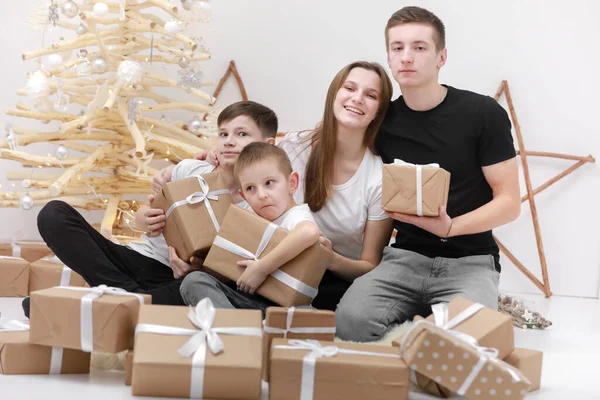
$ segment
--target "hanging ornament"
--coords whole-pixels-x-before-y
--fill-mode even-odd
[[[19,202],[21,209],[26,210],[30,210],[33,206],[33,201],[32,197],[28,194],[24,194],[26,195],[21,196]]]
[[[102,17],[107,15],[109,11],[109,7],[104,3],[100,2],[95,4],[93,8],[93,12],[96,17]]]
[[[204,124],[202,120],[197,117],[194,117],[188,124],[188,131],[195,134],[199,134],[204,127]]]
[[[49,11],[48,14],[48,23],[55,27],[60,18],[58,7],[58,5],[56,2],[56,0],[52,0],[50,4],[48,6]]]
[[[101,74],[107,72],[109,66],[107,61],[104,57],[100,56],[98,56],[93,59],[91,64],[91,68],[94,73]]]
[[[78,56],[79,60],[77,66],[76,65],[77,75],[81,77],[87,76],[91,75],[90,74],[91,67],[89,59],[87,57],[87,50],[83,49],[82,48],[78,54]]]
[[[68,18],[73,18],[78,15],[79,10],[77,4],[71,0],[67,0],[61,7],[61,11],[64,16]]]
[[[128,118],[131,124],[135,123],[137,120],[137,114],[138,102],[134,99],[136,98],[131,98],[128,103]]]
[[[135,84],[141,81],[142,75],[142,66],[138,63],[134,61],[129,60],[125,60],[119,64],[117,75],[120,82],[126,85],[130,85]]]
[[[86,25],[84,23],[80,23],[75,30],[76,34],[80,36],[85,34],[88,33],[88,29]]]
[[[194,0],[181,0],[183,10],[184,9],[190,11],[192,8],[194,2],[192,1]]]
[[[5,139],[7,142],[11,150],[15,150],[17,146],[17,141],[16,136],[12,128],[12,125],[13,124],[9,123],[5,125],[5,133],[6,131]]]
[[[179,60],[178,65],[182,68],[184,69],[188,67],[189,66],[191,61],[190,58],[186,57],[187,56],[182,56]]]
[[[59,83],[57,90],[57,97],[56,99],[53,107],[55,111],[62,112],[67,112],[70,102],[70,96],[63,91],[63,84]]]
[[[63,57],[59,54],[50,54],[48,57],[47,61],[47,65],[52,68],[60,65],[64,62]]]
[[[50,92],[50,87],[48,79],[45,73],[38,69],[31,77],[28,81],[25,87],[26,95],[33,99],[33,109],[36,110],[42,108],[46,109],[51,108],[51,104],[48,99]]]
[[[178,79],[177,84],[185,89],[187,93],[190,93],[192,88],[199,89],[202,85],[203,74],[201,71],[197,71],[192,68],[185,69],[178,69]]]
[[[65,160],[68,156],[68,151],[67,147],[62,144],[61,144],[56,148],[55,153],[55,157],[59,160]]]
[[[210,11],[211,6],[209,2],[208,1],[204,1],[200,0],[202,1],[197,1],[193,4],[192,9],[192,10],[196,15],[205,13],[209,11]]]
[[[180,32],[182,29],[182,22],[177,20],[173,19],[165,23],[164,28],[165,31],[172,34]]]

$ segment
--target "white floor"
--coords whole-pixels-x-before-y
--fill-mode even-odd
[[[600,399],[600,319],[600,300],[560,297],[545,299],[541,296],[522,296],[531,301],[530,305],[545,317],[553,322],[553,326],[544,331],[536,331],[516,329],[516,346],[544,350],[544,362],[542,378],[542,389],[528,395],[526,399],[561,400],[589,400]],[[62,399],[78,399],[86,398],[90,400],[109,398],[115,400],[132,398],[130,388],[124,385],[124,372],[93,370],[90,375],[68,376],[10,376],[0,375],[0,398],[13,400],[45,398],[47,400]],[[23,318],[19,299],[0,298],[0,312],[3,317]],[[411,396],[411,400],[419,400],[427,397],[416,394]]]

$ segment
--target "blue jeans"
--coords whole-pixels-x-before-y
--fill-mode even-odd
[[[387,246],[384,250],[383,258],[380,264],[370,272],[356,279],[342,298],[336,311],[336,333],[341,339],[362,342],[374,341],[383,337],[393,326],[412,319],[416,314],[431,313],[430,306],[441,302],[448,302],[454,298],[460,296],[496,310],[498,301],[499,274],[495,268],[493,255],[480,255],[457,258],[429,258],[417,253]]]

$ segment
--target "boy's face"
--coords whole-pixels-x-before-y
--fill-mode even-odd
[[[425,86],[433,82],[437,83],[439,70],[446,62],[447,54],[446,48],[438,52],[434,40],[434,30],[433,26],[417,23],[406,23],[394,27],[388,30],[389,40],[387,52],[388,56],[388,64],[395,80],[403,87],[410,88],[414,87]]]
[[[283,172],[278,164],[275,160],[266,160],[264,161],[255,163],[242,171],[237,175],[240,182],[240,193],[252,208],[256,214],[270,221],[275,220],[295,204],[292,196],[298,188],[299,175],[294,171],[288,176]]]
[[[225,167],[233,167],[239,154],[245,146],[253,142],[259,141],[274,142],[274,138],[265,138],[256,123],[249,116],[241,115],[229,121],[223,122],[219,127],[219,132],[216,146],[217,156],[219,161],[219,165]]]

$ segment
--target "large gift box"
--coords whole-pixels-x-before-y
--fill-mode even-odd
[[[381,202],[382,208],[388,211],[421,216],[439,216],[439,206],[447,206],[450,180],[450,173],[435,164],[423,165],[417,165],[405,163],[397,159],[394,164],[384,164],[382,174],[382,198]]]
[[[0,244],[0,255],[5,256],[12,256],[22,258],[30,262],[33,262],[51,254],[51,251],[44,242],[34,241],[14,241],[11,243],[4,243]]]
[[[31,292],[30,313],[30,343],[82,350],[88,352],[94,351],[112,353],[116,353],[133,348],[134,332],[141,304],[147,304],[151,302],[151,296],[127,292],[121,289],[102,286],[92,288],[72,287],[58,287]]]
[[[136,331],[133,361],[132,395],[190,398],[251,400],[260,400],[261,390],[262,343],[261,314],[260,310],[216,310],[210,300],[206,298],[199,302],[195,309],[183,307],[165,306],[142,306]]]
[[[50,288],[57,286],[66,286],[89,287],[82,277],[62,263],[56,256],[51,257],[46,257],[30,264],[29,279],[29,292]]]
[[[335,342],[321,342],[313,340],[273,339],[271,347],[269,396],[275,400],[334,400],[359,399],[404,400],[408,398],[409,384],[409,371],[405,363],[400,357],[396,348],[385,346]]]
[[[0,256],[0,297],[24,297],[28,295],[29,273],[29,262],[21,258],[9,256]]]
[[[269,307],[266,311],[266,317],[263,323],[263,380],[269,382],[269,364],[271,343],[273,339],[277,338],[300,339],[312,339],[322,341],[334,341],[336,332],[335,313],[331,311],[324,310],[275,307]]]
[[[421,320],[416,322],[404,338],[402,342],[401,354],[404,360],[411,369],[425,376],[451,391],[469,399],[493,398],[498,397],[509,400],[521,400],[528,392],[530,384],[520,371],[497,358],[498,352],[494,349],[477,346],[475,340],[467,335],[444,329],[426,320]]]
[[[251,212],[236,206],[231,206],[224,220],[204,263],[205,267],[235,281],[241,276],[245,268],[237,265],[237,261],[248,259],[258,259],[272,251],[289,233],[282,228]],[[317,242],[267,277],[256,293],[282,306],[309,305],[318,293],[317,289],[327,266],[331,263],[332,253]]]
[[[133,350],[129,350],[126,355],[124,364],[126,377],[125,375],[125,385],[130,386],[131,386],[132,382],[133,357]]]
[[[542,369],[543,353],[540,351],[521,348],[517,348],[503,360],[518,369],[531,383],[530,391],[538,390],[540,388]]]
[[[29,339],[29,326],[22,322],[0,318],[0,373],[5,374],[84,374],[89,373],[90,365],[90,354],[81,351],[30,344]]]
[[[167,218],[163,231],[164,238],[170,246],[174,247],[179,258],[188,261],[192,255],[203,259],[210,247],[220,227],[220,224],[232,202],[230,193],[222,178],[220,173],[216,172],[187,178],[167,183],[153,202],[151,207],[164,209]]]

